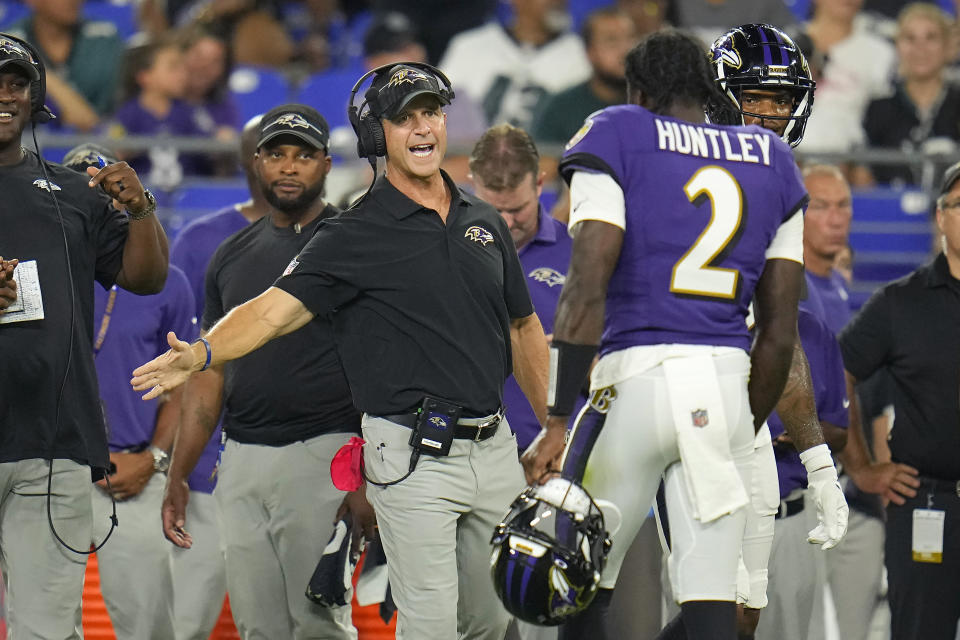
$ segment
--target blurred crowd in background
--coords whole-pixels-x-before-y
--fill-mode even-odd
[[[462,0],[135,0],[129,3],[100,0],[27,0],[0,4],[0,28],[37,45],[48,68],[48,101],[58,117],[47,133],[79,133],[114,138],[122,153],[153,186],[170,189],[191,176],[229,176],[238,173],[235,157],[183,151],[177,144],[158,144],[138,153],[123,153],[123,138],[134,135],[190,137],[233,142],[246,119],[290,99],[316,106],[334,128],[347,126],[346,103],[352,85],[365,70],[399,60],[424,61],[439,65],[451,78],[458,97],[448,118],[452,145],[469,148],[487,126],[506,121],[531,131],[537,142],[556,155],[590,112],[625,99],[623,56],[641,35],[670,25],[693,31],[707,44],[731,26],[747,22],[768,22],[789,31],[805,50],[818,86],[813,111],[801,153],[852,153],[864,148],[952,154],[960,137],[960,32],[956,25],[954,0],[911,4],[896,0]],[[922,167],[895,157],[891,163],[846,164],[853,186],[920,184]]]

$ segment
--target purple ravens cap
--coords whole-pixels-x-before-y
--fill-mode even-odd
[[[260,127],[260,134],[257,144],[258,149],[279,136],[293,136],[305,142],[315,148],[327,151],[329,143],[329,127],[327,122],[320,113],[311,107],[301,104],[286,104],[273,108],[262,117]]]
[[[448,105],[454,96],[452,91],[441,86],[440,78],[430,72],[412,64],[400,63],[390,68],[386,73],[379,74],[366,93],[366,99],[372,113],[378,117],[389,119],[395,117],[411,101],[418,96],[426,94],[435,95],[442,105]]]
[[[22,44],[4,34],[0,34],[0,72],[10,67],[14,66],[22,70],[31,81],[36,81],[40,79],[39,72],[37,68],[37,64],[32,55]]]

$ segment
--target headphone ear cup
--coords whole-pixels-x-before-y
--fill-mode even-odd
[[[361,117],[357,128],[358,142],[358,153],[362,158],[366,158],[370,156],[383,157],[386,155],[386,147],[385,134],[381,123],[378,118],[368,113]]]

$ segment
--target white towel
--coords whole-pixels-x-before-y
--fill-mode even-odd
[[[721,393],[713,360],[708,354],[666,359],[663,363],[682,465],[691,502],[694,507],[694,517],[706,524],[747,504],[748,496],[733,460],[729,444],[729,436]]]

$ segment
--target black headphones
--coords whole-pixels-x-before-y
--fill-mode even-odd
[[[398,66],[410,66],[430,73],[441,86],[440,95],[449,102],[456,96],[448,77],[437,68],[426,63],[404,62],[396,62],[378,67],[364,74],[352,88],[348,105],[348,119],[358,138],[357,149],[360,158],[366,158],[374,165],[376,157],[384,157],[387,153],[384,129],[378,114],[372,112],[371,105],[379,111],[380,106],[377,100],[378,89],[374,91],[373,86],[379,78],[375,77],[359,106],[355,106],[355,97],[364,81],[371,76],[378,76]]]
[[[46,86],[44,65],[37,49],[25,40],[6,33],[0,33],[0,38],[6,38],[23,48],[30,56],[29,63],[33,65],[39,75],[39,79],[31,81],[30,87],[31,117],[33,124],[41,124],[49,122],[56,117],[45,104]]]

